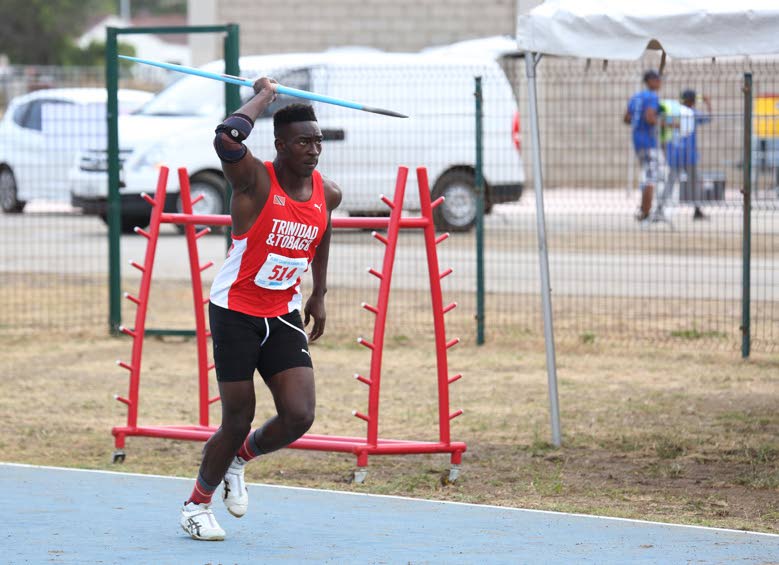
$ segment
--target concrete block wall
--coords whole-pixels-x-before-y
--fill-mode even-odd
[[[338,46],[368,46],[390,51],[415,51],[433,45],[443,45],[460,40],[515,32],[518,1],[514,0],[423,0],[323,0],[316,2],[309,0],[286,0],[282,2],[266,0],[189,0],[188,12],[190,25],[237,23],[241,26],[241,54],[317,51]],[[193,64],[198,65],[221,56],[221,42],[209,38],[193,37],[190,42],[193,52]]]
[[[278,3],[267,0],[189,0],[188,12],[190,25],[240,23],[241,54],[316,51],[344,45],[369,46],[391,51],[410,51],[476,37],[515,33],[517,12],[525,13],[541,2],[537,0],[376,0],[287,0]],[[550,187],[623,187],[636,185],[638,172],[630,141],[630,130],[620,122],[629,96],[641,88],[640,77],[644,69],[659,66],[659,53],[649,51],[639,62],[608,62],[570,59],[545,58],[538,67],[538,86],[545,184]],[[662,97],[675,98],[681,88],[690,86],[713,96],[716,119],[700,133],[701,168],[726,172],[729,184],[736,184],[739,178],[741,93],[740,82],[744,71],[750,68],[749,62],[737,60],[724,62],[696,61],[687,62],[669,61]],[[517,96],[523,127],[523,150],[529,183],[532,175],[524,61],[518,60],[504,66]],[[192,55],[195,66],[222,56],[221,37],[191,36]],[[775,65],[767,69],[756,68],[756,81],[775,75]]]
[[[630,128],[621,122],[629,97],[643,88],[640,77],[645,69],[658,67],[660,60],[658,52],[647,52],[640,61],[610,61],[605,68],[602,61],[592,61],[590,65],[583,59],[546,57],[538,64],[537,85],[544,184],[550,188],[635,188],[638,184],[639,169],[632,146]],[[748,59],[732,58],[724,61],[700,60],[669,60],[664,71],[664,81],[659,96],[664,99],[677,99],[683,89],[692,88],[711,97],[713,108],[712,122],[701,126],[697,134],[700,170],[725,173],[728,187],[741,186],[742,171],[739,167],[743,150],[743,95],[741,89],[744,71],[754,74],[756,96],[775,91],[777,64],[753,64]],[[520,59],[506,69],[518,97],[523,137],[523,153],[528,182],[532,181],[530,124],[524,61]],[[706,107],[699,101],[701,110]]]

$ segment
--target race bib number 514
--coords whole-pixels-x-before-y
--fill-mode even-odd
[[[296,284],[298,277],[308,268],[308,262],[306,258],[292,258],[272,253],[270,253],[254,279],[255,284],[262,288],[274,290],[285,290]]]

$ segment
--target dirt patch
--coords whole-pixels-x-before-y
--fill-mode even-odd
[[[776,407],[779,355],[761,354],[743,362],[733,351],[698,352],[682,342],[672,347],[607,347],[593,341],[562,344],[558,350],[558,376],[564,447],[555,450],[550,444],[544,344],[533,336],[491,336],[489,345],[479,347],[466,342],[450,350],[450,369],[465,376],[451,387],[452,409],[462,408],[465,414],[453,421],[452,438],[468,442],[461,479],[452,485],[441,484],[449,463],[446,456],[372,457],[366,484],[356,485],[347,482],[356,463],[353,456],[288,450],[260,458],[246,473],[251,481],[390,494],[779,532],[779,412]],[[4,461],[116,470],[109,460],[114,447],[110,428],[125,423],[126,409],[111,396],[127,393],[127,372],[113,365],[113,359],[129,359],[130,340],[104,336],[102,327],[93,333],[5,336],[0,393],[0,452]],[[436,439],[437,427],[432,338],[394,333],[388,338],[382,384],[380,436],[401,439]],[[322,342],[313,346],[318,382],[317,420],[312,433],[363,436],[366,425],[350,415],[353,409],[366,411],[367,389],[351,377],[356,372],[368,373],[369,351],[353,342],[356,328],[333,326]],[[140,424],[188,424],[197,422],[195,344],[188,338],[148,338],[146,343],[141,388]],[[129,437],[122,470],[194,477],[199,461],[200,443]],[[272,403],[260,380],[256,425],[271,413]],[[211,409],[211,423],[218,422],[219,408]]]

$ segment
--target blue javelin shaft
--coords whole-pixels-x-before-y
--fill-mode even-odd
[[[295,97],[344,107],[394,117],[406,118],[409,116],[392,111],[364,105],[358,103],[288,87],[278,84],[274,84],[274,89],[277,94],[284,94]],[[178,72],[202,77],[242,86],[253,87],[254,81],[244,78],[231,75],[210,72],[190,67],[129,56],[119,55],[119,58]]]

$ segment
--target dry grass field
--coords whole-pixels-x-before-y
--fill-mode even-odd
[[[492,332],[488,344],[479,348],[469,339],[450,350],[450,369],[465,376],[452,386],[452,409],[462,408],[465,414],[453,421],[452,439],[468,442],[461,478],[453,485],[441,480],[449,465],[447,456],[372,457],[365,484],[349,483],[355,460],[349,455],[287,450],[260,458],[247,472],[250,481],[390,494],[779,532],[779,355],[762,353],[743,361],[733,348],[708,347],[696,334],[676,337],[654,346],[607,342],[589,335],[559,343],[557,354],[564,447],[555,450],[550,444],[544,344],[536,332],[521,330],[499,334]],[[111,395],[127,393],[127,373],[113,364],[114,359],[129,359],[131,342],[126,337],[108,337],[103,326],[77,334],[3,332],[0,402],[0,460],[27,463],[195,477],[201,444],[129,437],[125,464],[113,466],[111,426],[124,424],[126,411]],[[383,438],[435,440],[437,427],[432,336],[393,331],[387,340],[383,377],[380,432]],[[367,389],[351,377],[354,372],[368,373],[369,351],[354,342],[356,334],[370,335],[370,315],[360,329],[331,323],[324,338],[312,347],[318,378],[317,418],[312,433],[363,435],[366,425],[350,413],[367,407]],[[190,338],[159,337],[146,340],[141,388],[140,424],[187,424],[196,422],[195,345]],[[157,289],[151,320],[154,326],[191,327],[191,306],[184,286]],[[271,413],[272,401],[258,378],[258,424]],[[218,423],[219,406],[211,408],[212,423]]]

